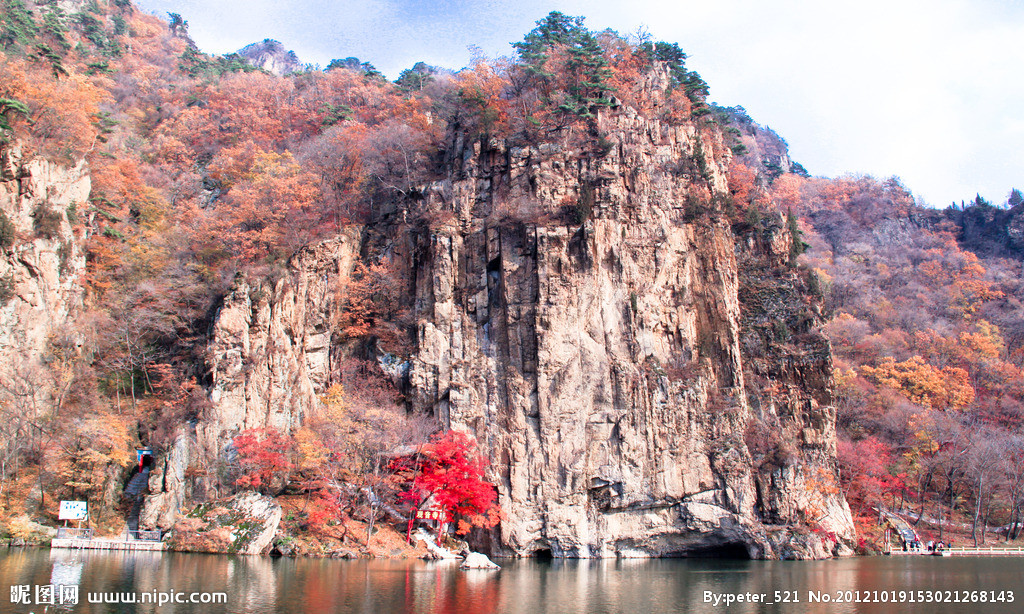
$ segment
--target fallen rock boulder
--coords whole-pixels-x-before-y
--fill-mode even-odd
[[[460,569],[500,569],[500,566],[492,562],[486,555],[479,553],[471,552],[460,566]]]
[[[268,552],[277,531],[282,515],[281,507],[273,498],[251,491],[236,495],[228,499],[200,505],[175,524],[169,543],[172,549],[181,551],[250,554],[264,554]]]

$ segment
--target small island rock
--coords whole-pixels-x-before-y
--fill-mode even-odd
[[[500,569],[500,566],[492,562],[487,556],[480,553],[471,552],[465,559],[465,561],[460,565],[460,569]]]

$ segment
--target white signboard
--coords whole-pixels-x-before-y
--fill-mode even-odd
[[[58,520],[85,520],[88,515],[88,505],[86,501],[60,501]]]

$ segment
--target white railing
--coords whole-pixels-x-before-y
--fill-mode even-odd
[[[952,556],[970,556],[975,555],[1002,556],[1024,556],[1024,547],[945,547],[942,552],[947,553]]]
[[[93,536],[93,528],[58,527],[57,532],[57,539],[91,539]]]

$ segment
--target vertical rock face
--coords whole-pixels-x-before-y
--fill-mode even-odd
[[[201,453],[209,457],[216,457],[240,431],[252,428],[274,428],[287,435],[300,424],[304,416],[317,402],[315,395],[327,386],[332,366],[332,322],[340,278],[347,278],[359,254],[361,230],[354,228],[332,240],[301,250],[289,261],[286,274],[277,280],[266,280],[252,284],[239,277],[215,319],[212,339],[208,349],[208,365],[211,371],[210,406],[197,427],[197,441]]]
[[[39,390],[37,369],[55,338],[81,309],[83,296],[81,277],[85,269],[85,255],[69,224],[68,211],[73,205],[80,213],[85,210],[91,184],[84,162],[73,168],[66,168],[39,158],[24,159],[19,146],[0,144],[0,232],[7,235],[0,243],[0,377],[8,394],[36,394]]]
[[[736,240],[713,195],[726,193],[718,139],[689,125],[668,126],[638,117],[627,109],[603,116],[599,127],[608,151],[594,153],[568,143],[512,148],[494,142],[457,146],[450,154],[459,161],[451,180],[433,187],[426,206],[448,213],[449,223],[432,227],[415,263],[419,343],[411,375],[414,409],[434,411],[445,425],[474,432],[489,459],[504,515],[499,538],[505,552],[521,555],[541,551],[569,557],[680,555],[724,548],[744,548],[753,556],[822,556],[832,544],[815,536],[795,537],[783,527],[807,523],[847,540],[854,534],[848,509],[834,485],[834,414],[828,394],[831,366],[827,342],[808,332],[815,314],[800,293],[799,280],[785,265],[791,240],[779,218],[746,242]],[[763,423],[777,437],[755,453],[773,460],[781,443],[791,448],[776,466],[759,461],[746,442],[750,431]],[[772,337],[779,322],[796,321],[804,338],[783,344]],[[578,224],[552,224],[535,218],[566,208],[588,219]],[[535,219],[510,220],[503,210],[527,200]]]
[[[329,385],[341,345],[332,331],[340,287],[360,256],[385,249],[407,272],[417,330],[406,392],[413,411],[433,413],[444,426],[474,433],[487,458],[505,518],[492,538],[492,553],[526,555],[547,551],[565,557],[668,556],[718,551],[761,557],[827,557],[853,537],[852,519],[836,486],[834,412],[830,396],[831,362],[827,341],[812,331],[820,315],[801,278],[788,263],[792,238],[779,215],[740,233],[728,221],[725,170],[729,154],[718,133],[688,124],[669,126],[621,108],[601,115],[596,136],[564,134],[560,142],[513,146],[503,142],[455,138],[447,152],[449,178],[430,185],[363,238],[357,231],[299,252],[279,280],[238,280],[216,318],[208,354],[210,406],[195,427],[194,448],[178,445],[150,480],[157,492],[143,516],[165,525],[188,487],[183,468],[198,462],[213,476],[213,465],[230,455],[229,440],[243,429],[271,426],[288,433],[317,404],[315,395]]]
[[[222,492],[218,477],[232,452],[229,447],[233,438],[246,429],[274,428],[287,435],[318,402],[315,395],[328,385],[332,368],[336,368],[338,345],[332,337],[332,318],[335,314],[339,278],[347,278],[359,254],[361,229],[353,228],[331,240],[300,250],[289,262],[283,274],[276,279],[248,280],[239,276],[216,315],[207,352],[209,404],[196,424],[184,429],[150,477],[151,495],[147,496],[140,522],[143,527],[171,528],[178,512],[193,494],[213,495]],[[193,481],[184,476],[190,465],[205,476]]]

